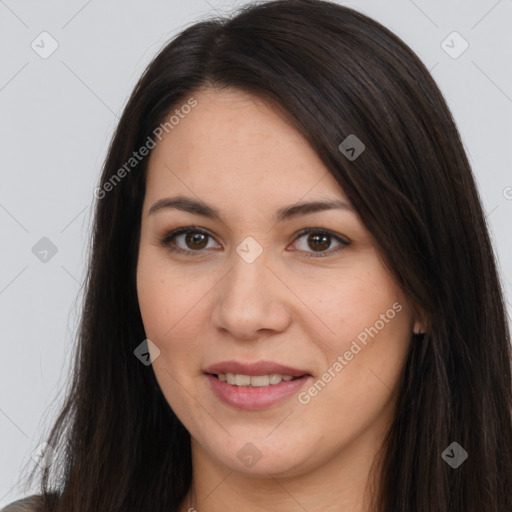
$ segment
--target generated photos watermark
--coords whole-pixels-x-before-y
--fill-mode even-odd
[[[306,405],[325,388],[327,384],[333,380],[366,345],[397,315],[403,308],[399,302],[395,302],[386,312],[381,314],[378,320],[371,326],[366,328],[357,335],[356,339],[353,340],[350,347],[343,355],[339,355],[336,360],[309,389],[298,394],[298,399],[299,403]]]
[[[100,187],[95,188],[94,195],[96,199],[103,199],[108,192],[112,191],[117,184],[138,165],[138,163],[144,159],[156,145],[155,138],[161,141],[164,133],[168,133],[175,128],[198,103],[194,97],[190,97],[188,101],[179,108],[175,109],[173,113],[168,118],[168,120],[160,124],[151,134],[155,137],[148,136],[145,143],[136,151],[133,151],[131,157]]]

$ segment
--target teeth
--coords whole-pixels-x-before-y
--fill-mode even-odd
[[[265,387],[270,385],[270,376],[268,375],[262,375],[260,376],[251,376],[250,381],[251,385],[254,387]],[[238,377],[237,375],[237,379],[238,381]]]
[[[283,381],[291,381],[294,377],[287,375],[275,374],[252,376],[240,374],[225,373],[221,373],[216,376],[223,382],[227,382],[229,384],[241,387],[265,387],[278,384]]]
[[[247,375],[242,375],[236,374],[235,377],[235,384],[238,386],[249,386],[251,383],[251,377]]]

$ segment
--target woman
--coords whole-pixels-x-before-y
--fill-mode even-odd
[[[353,512],[501,512],[512,510],[512,403],[510,338],[494,256],[476,186],[453,119],[434,81],[414,53],[385,27],[350,9],[326,1],[282,0],[246,7],[236,17],[194,24],[169,43],[147,68],[128,102],[112,142],[98,189],[92,253],[74,375],[66,402],[48,440],[58,455],[42,474],[41,496],[31,510],[83,511],[338,510]]]

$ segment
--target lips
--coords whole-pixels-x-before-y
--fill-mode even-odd
[[[312,375],[306,370],[300,369],[265,360],[251,363],[245,363],[238,361],[232,360],[214,364],[206,368],[204,372],[208,374],[217,375],[221,373],[227,373],[248,375],[253,376],[274,374],[289,375],[293,377],[301,377],[307,375]]]

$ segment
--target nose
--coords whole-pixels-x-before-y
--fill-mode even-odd
[[[271,268],[263,254],[250,264],[236,253],[233,256],[233,265],[231,269],[214,289],[216,293],[213,300],[212,319],[213,325],[218,329],[229,332],[232,337],[238,340],[252,340],[258,338],[264,333],[285,331],[291,321],[291,312],[288,301],[292,298],[292,294],[276,275],[276,271]]]

